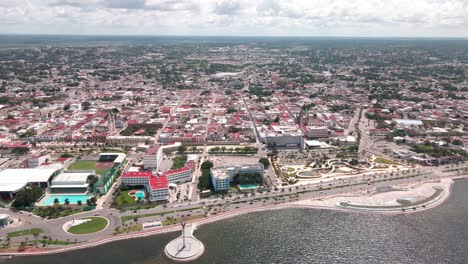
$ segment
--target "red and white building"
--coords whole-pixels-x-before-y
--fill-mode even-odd
[[[163,173],[161,175],[166,177],[168,182],[171,183],[181,183],[189,181],[192,179],[193,171],[193,165],[187,165],[182,168],[168,171]]]
[[[151,171],[139,171],[137,172],[127,172],[122,175],[122,184],[130,186],[135,186],[140,185],[144,186],[148,194],[148,199],[151,201],[161,201],[168,200],[169,196],[168,180],[165,175],[159,176],[154,176]]]

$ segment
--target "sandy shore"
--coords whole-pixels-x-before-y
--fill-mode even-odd
[[[324,197],[318,200],[304,200],[274,205],[262,205],[254,207],[224,212],[209,216],[205,218],[195,220],[190,222],[198,226],[216,221],[225,219],[243,214],[255,212],[293,208],[325,209],[330,210],[348,211],[356,212],[356,211],[336,206],[340,202],[345,202],[347,201],[358,204],[373,205],[392,205],[396,199],[430,197],[434,192],[434,187],[443,188],[443,192],[436,202],[430,204],[424,208],[420,208],[416,211],[410,211],[404,212],[396,210],[395,212],[366,211],[358,213],[398,214],[416,213],[433,208],[443,203],[449,197],[451,188],[454,181],[452,178],[444,178],[439,180],[402,186],[394,186],[399,190],[373,194],[355,193]],[[34,250],[27,250],[24,252],[0,252],[0,256],[28,256],[53,254],[93,247],[120,240],[137,238],[178,231],[181,230],[180,225],[174,225],[155,229],[151,229],[129,234],[124,234],[106,237],[96,241],[59,248],[53,249],[44,249],[34,248]]]

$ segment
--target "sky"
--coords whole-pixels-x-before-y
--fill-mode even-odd
[[[173,35],[248,36],[317,36],[358,37],[468,37],[468,0],[0,0],[0,34],[23,34],[110,35]]]

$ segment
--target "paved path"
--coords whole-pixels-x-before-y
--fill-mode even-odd
[[[401,185],[434,180],[446,177],[455,177],[466,176],[467,174],[459,174],[455,172],[443,172],[448,169],[445,167],[429,168],[435,173],[428,173],[419,175],[413,178],[400,178],[408,175],[401,173],[392,175],[388,173],[381,173],[377,175],[361,175],[354,177],[344,179],[340,178],[332,179],[328,181],[289,188],[284,188],[279,191],[253,196],[246,197],[242,196],[227,197],[224,199],[206,199],[199,203],[192,203],[188,202],[177,205],[170,205],[166,207],[159,207],[143,210],[139,210],[137,214],[163,213],[167,216],[178,217],[189,214],[199,214],[205,212],[208,206],[216,208],[222,211],[228,211],[222,214],[227,214],[231,212],[234,214],[243,212],[245,210],[255,210],[260,203],[262,208],[277,205],[291,200],[290,196],[298,195],[298,199],[302,200],[319,199],[331,196],[347,193],[364,193],[375,187],[393,185]],[[6,213],[17,219],[20,218],[22,225],[14,227],[8,227],[0,230],[0,237],[5,236],[9,232],[37,227],[43,229],[44,231],[40,238],[44,235],[60,240],[81,241],[89,241],[92,243],[106,239],[110,236],[115,228],[121,224],[120,217],[126,215],[133,215],[133,212],[129,211],[121,213],[114,209],[103,208],[95,211],[82,213],[58,219],[48,220],[42,219],[29,213],[12,212],[7,209],[0,209],[0,213]],[[84,235],[75,235],[69,234],[63,231],[62,227],[64,223],[75,218],[91,216],[97,213],[109,219],[109,227],[105,230],[97,233]],[[140,221],[154,220],[154,218],[161,218],[159,215],[146,218],[140,218]],[[24,241],[24,237],[13,238],[11,242],[20,242]],[[168,227],[161,230],[177,230]],[[197,222],[204,222],[205,218]],[[267,198],[269,199],[258,200],[262,198]],[[204,210],[199,208],[204,206]],[[140,233],[135,233],[136,237]],[[339,188],[334,188],[338,186],[342,186]]]

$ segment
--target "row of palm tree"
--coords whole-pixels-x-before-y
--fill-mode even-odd
[[[93,197],[89,198],[91,199],[86,200],[86,202],[87,206],[91,206],[96,205],[97,198]],[[70,205],[70,201],[67,197],[64,201],[64,205],[68,206]],[[53,202],[55,204],[53,205],[58,205],[60,202],[61,201],[57,198],[55,198]],[[77,203],[78,206],[82,206],[82,204],[83,204],[81,200],[78,200]]]

